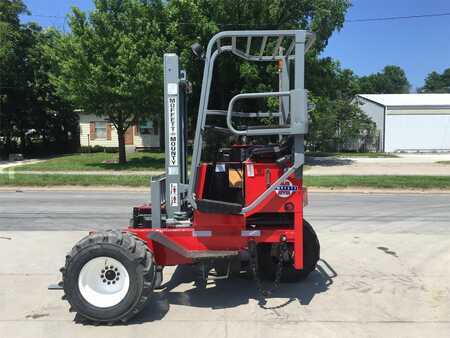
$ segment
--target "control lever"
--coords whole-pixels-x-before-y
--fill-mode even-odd
[[[293,161],[291,161],[291,157],[290,155],[286,155],[276,160],[276,164],[282,168],[287,168],[291,165],[289,164]]]

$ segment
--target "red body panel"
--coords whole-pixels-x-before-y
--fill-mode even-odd
[[[273,183],[283,174],[283,170],[278,165],[271,163],[245,163],[245,199],[246,205],[250,204],[268,188]],[[292,191],[292,195],[286,192],[279,191],[277,192],[273,192],[258,206],[246,216],[261,212],[287,212],[284,206],[288,203],[292,203],[295,206],[298,202],[298,194]],[[292,188],[297,188],[297,192],[301,192],[301,181],[293,176],[288,179]],[[253,171],[253,175],[249,176],[249,172]],[[249,168],[253,165],[253,169]]]
[[[259,243],[278,243],[282,235],[286,236],[288,242],[294,243],[294,266],[298,269],[303,268],[303,200],[302,181],[291,176],[288,183],[282,186],[290,186],[286,188],[281,187],[276,192],[272,192],[264,201],[249,213],[239,215],[212,213],[207,213],[195,210],[193,217],[192,227],[186,228],[129,228],[128,230],[147,242],[150,249],[154,254],[156,263],[160,265],[169,265],[188,264],[192,261],[165,247],[149,239],[150,232],[159,232],[187,250],[239,250],[246,249],[250,238]],[[244,179],[245,205],[248,205],[266,190],[268,186],[277,180],[283,173],[283,169],[272,163],[255,163],[245,162],[244,167]],[[288,227],[278,226],[258,228],[258,223],[247,228],[246,219],[250,216],[257,213],[285,213],[294,212],[294,227]],[[199,168],[198,183],[196,189],[196,198],[201,199],[203,195],[207,164],[202,164]],[[261,235],[254,237],[243,236],[242,231],[258,229]]]

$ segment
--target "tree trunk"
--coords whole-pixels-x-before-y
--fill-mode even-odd
[[[25,154],[26,150],[26,135],[24,130],[22,129],[20,133],[20,152],[23,154]]]
[[[124,164],[128,161],[126,159],[125,140],[125,134],[126,130],[124,130],[123,124],[119,124],[117,127],[117,131],[119,148],[119,162],[120,164]]]

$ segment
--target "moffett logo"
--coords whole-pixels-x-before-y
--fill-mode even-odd
[[[282,198],[287,198],[291,196],[292,194],[298,190],[298,187],[292,184],[289,180],[285,180],[284,182],[275,188],[275,191],[278,196]]]

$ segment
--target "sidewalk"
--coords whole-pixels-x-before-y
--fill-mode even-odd
[[[155,291],[149,304],[139,316],[127,325],[103,326],[84,325],[76,320],[66,301],[61,300],[62,291],[47,291],[47,285],[60,281],[60,268],[68,251],[79,239],[86,235],[86,231],[0,231],[0,301],[0,331],[3,338],[58,338],[62,336],[68,338],[138,337],[150,335],[155,338],[176,337],[218,338],[297,337],[301,331],[303,337],[380,337],[447,337],[450,331],[449,312],[450,291],[446,282],[450,277],[448,250],[450,239],[446,233],[434,233],[422,236],[412,233],[403,233],[384,226],[384,231],[364,233],[321,229],[318,233],[322,246],[321,259],[318,269],[300,283],[284,284],[268,299],[265,307],[258,304],[258,296],[254,282],[244,277],[212,282],[203,288],[194,283],[199,274],[190,267],[164,268],[164,281],[171,281],[170,288]],[[342,222],[336,221],[341,228],[345,228]]]
[[[103,170],[99,171],[13,171],[14,174],[40,175],[89,175],[101,175],[122,176],[155,176],[160,175],[164,173],[163,171],[126,171]],[[0,170],[0,174],[10,174],[12,171]]]
[[[0,161],[0,171],[17,166],[26,164],[30,164],[37,163],[42,161],[44,160],[34,159],[26,159],[28,160],[16,161]]]
[[[399,154],[397,158],[375,158],[353,157],[307,157],[306,164],[305,175],[312,176],[321,176],[325,175],[336,176],[346,175],[351,176],[381,175],[410,176],[450,176],[450,164],[441,164],[436,162],[443,161],[450,161],[450,154]],[[54,175],[100,175],[123,176],[155,176],[163,174],[164,170],[142,170],[138,171],[124,170],[92,170],[90,171],[17,171],[16,174],[26,174],[35,175],[39,174]],[[0,162],[0,174],[8,173],[7,169],[14,169],[15,166],[30,163],[35,163],[43,160],[25,160],[14,162]]]

